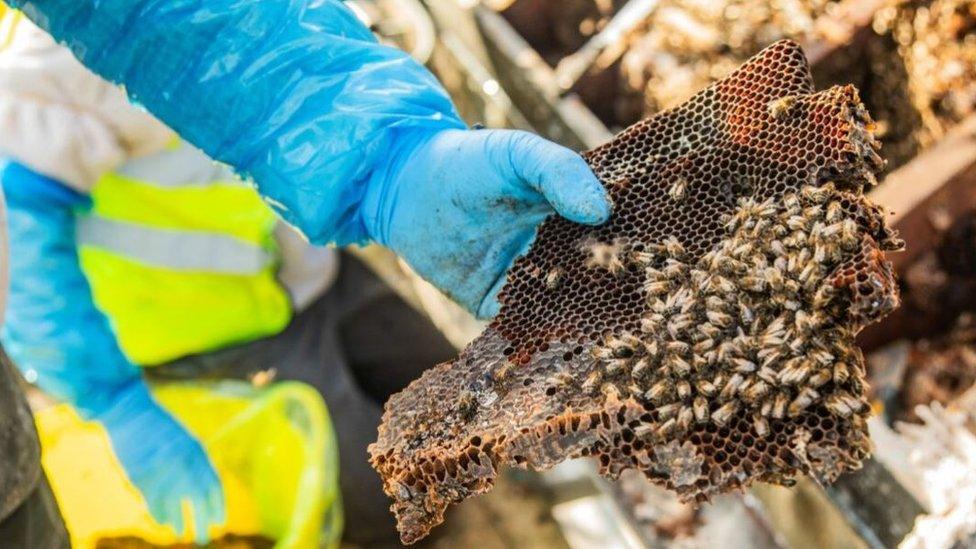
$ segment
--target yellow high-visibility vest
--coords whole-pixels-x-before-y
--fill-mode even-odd
[[[279,259],[273,233],[277,220],[253,188],[238,180],[226,167],[216,163],[190,145],[182,142],[175,148],[129,162],[115,172],[103,176],[92,189],[93,208],[78,215],[77,236],[81,266],[92,288],[95,304],[108,316],[122,349],[134,363],[144,366],[156,365],[184,356],[205,352],[279,333],[289,322],[293,313],[290,298],[276,277]]]

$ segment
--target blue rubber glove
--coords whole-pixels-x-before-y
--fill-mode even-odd
[[[400,254],[422,277],[448,292],[451,298],[482,317],[495,316],[499,306],[495,298],[505,280],[505,272],[517,256],[524,254],[535,237],[536,227],[554,211],[577,223],[596,224],[606,221],[610,213],[605,191],[581,157],[569,150],[534,135],[521,131],[455,130],[428,132],[413,130],[397,136],[388,162],[375,172],[361,209],[370,237]]]
[[[341,245],[378,240],[402,255],[414,269],[474,313],[489,317],[498,309],[493,297],[514,257],[525,250],[539,222],[554,210],[576,221],[595,224],[606,220],[610,209],[605,195],[583,161],[562,148],[522,134],[455,131],[465,129],[444,89],[424,67],[401,51],[380,44],[340,0],[6,0],[71,48],[85,65],[108,80],[124,84],[129,94],[187,140],[253,181],[277,212],[316,243]]]
[[[10,249],[10,297],[0,338],[13,360],[43,390],[70,403],[85,417],[104,424],[115,452],[132,483],[141,491],[156,521],[172,525],[179,534],[184,532],[182,500],[189,500],[193,507],[196,540],[206,542],[208,526],[225,522],[221,484],[201,444],[153,400],[138,368],[125,358],[105,316],[94,306],[91,290],[80,267],[75,239],[75,211],[90,204],[88,198],[19,164],[0,160],[0,182],[7,200]]]

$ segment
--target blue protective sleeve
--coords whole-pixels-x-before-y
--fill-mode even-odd
[[[90,287],[80,267],[75,239],[75,209],[87,207],[89,199],[54,180],[38,174],[15,162],[0,161],[0,180],[7,201],[10,250],[10,295],[2,335],[3,344],[16,364],[35,373],[37,386],[55,396],[73,403],[87,418],[98,416],[112,406],[121,391],[131,391],[134,384],[143,385],[140,371],[122,354],[107,318],[94,305]]]
[[[368,236],[358,210],[369,177],[384,160],[397,128],[447,129],[464,127],[448,96],[432,74],[402,51],[380,44],[340,0],[6,0],[71,48],[84,64],[108,80],[124,84],[130,96],[196,146],[253,180],[275,209],[317,244],[363,242]]]
[[[36,375],[35,383],[47,392],[72,404],[84,417],[100,421],[108,433],[117,456],[133,484],[140,490],[152,515],[160,522],[172,525],[178,533],[184,532],[182,501],[192,502],[196,541],[205,543],[210,525],[225,521],[223,494],[219,480],[202,446],[153,398],[138,369],[122,353],[107,317],[96,308],[89,285],[80,267],[75,235],[75,211],[90,204],[88,198],[15,162],[0,161],[0,183],[7,200],[10,243],[10,297],[1,338],[9,354],[21,368]]]

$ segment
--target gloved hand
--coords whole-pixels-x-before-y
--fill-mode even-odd
[[[112,443],[114,451],[130,480],[141,492],[153,517],[158,523],[171,525],[180,536],[189,531],[189,524],[184,524],[183,505],[188,502],[192,507],[195,542],[202,544],[209,540],[208,528],[225,522],[225,509],[221,484],[203,447],[192,435],[153,399],[144,383],[140,380],[131,383],[116,394],[111,406],[94,417],[104,425]]]
[[[151,397],[138,368],[126,358],[119,347],[106,317],[95,307],[90,287],[80,267],[75,239],[75,211],[88,205],[88,198],[15,162],[0,161],[0,182],[7,200],[10,247],[10,293],[5,322],[0,337],[14,362],[45,391],[74,405],[84,417],[104,423],[116,454],[134,485],[143,493],[153,517],[183,533],[181,501],[185,499],[193,503],[197,541],[207,541],[207,527],[224,521],[223,493],[219,480],[201,445]]]
[[[431,73],[403,52],[380,44],[341,0],[218,0],[174,3],[151,0],[6,0],[71,48],[84,64],[107,79],[125,85],[127,93],[190,142],[253,181],[272,207],[316,244],[351,244],[376,239],[402,255],[418,272],[470,310],[487,317],[497,309],[491,297],[512,259],[526,248],[538,223],[553,210],[578,222],[599,223],[606,219],[610,207],[583,161],[566,150],[524,134],[453,131],[465,129],[448,96]]]
[[[505,280],[505,272],[515,259],[526,251],[533,240],[537,226],[554,211],[572,221],[585,224],[598,224],[607,221],[611,211],[605,190],[580,155],[534,135],[518,131],[467,130],[415,131],[402,132],[395,138],[387,162],[374,172],[360,210],[370,238],[391,248],[427,280],[449,293],[450,297],[482,318],[498,314],[497,294]]]

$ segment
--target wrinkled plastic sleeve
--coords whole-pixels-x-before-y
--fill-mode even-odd
[[[379,44],[364,25],[339,0],[6,0],[71,48],[83,63],[106,79],[123,84],[132,98],[212,157],[236,168],[239,174],[254,181],[267,200],[286,220],[300,228],[312,242],[345,244],[365,241],[368,237],[357,210],[372,172],[385,161],[390,144],[399,128],[464,128],[446,92],[427,69],[400,50]]]

